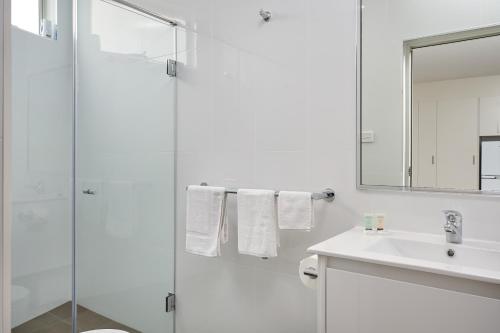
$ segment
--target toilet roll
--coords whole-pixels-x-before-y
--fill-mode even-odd
[[[314,255],[309,257],[305,258],[300,261],[299,270],[299,275],[302,282],[305,286],[312,289],[316,289],[317,284],[318,266],[318,255]]]

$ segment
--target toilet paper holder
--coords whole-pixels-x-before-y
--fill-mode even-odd
[[[314,255],[309,257],[305,258],[300,261],[299,270],[299,277],[303,285],[308,288],[312,289],[316,289],[319,281],[318,260],[318,255]]]
[[[311,278],[312,279],[316,279],[318,278],[318,274],[305,271],[304,270],[303,274]]]

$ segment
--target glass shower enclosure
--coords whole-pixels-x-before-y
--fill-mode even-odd
[[[120,329],[130,332],[174,332],[173,314],[166,311],[166,296],[174,292],[175,192],[175,113],[176,79],[167,73],[167,62],[176,58],[176,28],[170,21],[122,1],[102,0],[73,1],[69,0],[23,0],[26,13],[39,13],[31,17],[22,17],[22,13],[13,13],[11,41],[12,75],[11,139],[11,185],[8,189],[11,199],[11,241],[12,281],[11,320],[12,332],[82,332],[95,329]],[[44,8],[55,8],[50,17],[41,17]],[[32,19],[40,22],[40,31],[34,31]]]

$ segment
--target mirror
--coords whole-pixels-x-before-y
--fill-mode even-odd
[[[360,39],[358,57],[358,171],[358,184],[361,189],[379,187],[399,189],[487,193],[500,194],[500,2],[469,0],[457,2],[453,0],[360,0]]]

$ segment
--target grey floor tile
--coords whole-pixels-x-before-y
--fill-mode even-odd
[[[59,320],[55,322],[46,327],[33,331],[33,333],[71,333],[71,325],[63,321]]]
[[[49,313],[55,316],[60,319],[70,319],[72,315],[72,311],[71,302],[67,302],[67,303],[61,305],[49,311]]]
[[[71,301],[66,303],[60,306],[49,311],[49,312],[60,319],[65,320],[63,321],[71,322],[72,312],[72,305]],[[79,305],[77,306],[78,312],[78,314],[81,314],[89,310]]]
[[[71,301],[53,309],[46,313],[27,322],[20,325],[12,330],[12,333],[71,333]],[[78,332],[82,332],[97,329],[117,329],[126,331],[130,333],[141,333],[122,324],[100,315],[82,306],[78,306]]]
[[[50,325],[58,321],[58,318],[49,313],[45,313],[16,327],[12,329],[12,333],[32,333],[39,329],[48,327]]]
[[[107,324],[110,320],[106,318],[95,313],[91,311],[87,311],[82,313],[78,313],[77,322],[78,320],[78,330],[79,332],[83,332],[88,330],[99,329],[103,328],[105,324]]]
[[[108,328],[122,330],[131,333],[140,333],[142,332],[133,329],[127,326],[117,322],[111,320],[110,327],[106,327]]]

